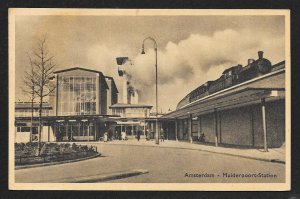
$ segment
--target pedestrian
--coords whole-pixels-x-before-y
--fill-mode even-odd
[[[119,140],[119,138],[118,131],[115,131],[115,139],[118,140]]]
[[[140,133],[141,133],[139,129],[137,131],[137,139],[139,142],[140,138]]]
[[[106,131],[104,134],[104,140],[103,138],[104,142],[106,142],[108,141],[108,133]]]
[[[123,141],[124,140],[126,139],[126,134],[123,130],[121,133],[121,137]]]
[[[145,133],[146,137],[146,141],[149,141],[150,139],[150,137],[148,129],[146,129]]]
[[[163,128],[161,128],[161,132],[160,139],[161,137],[161,142],[164,142],[164,132]]]

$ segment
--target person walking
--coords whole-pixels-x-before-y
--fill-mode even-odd
[[[140,138],[140,134],[141,132],[138,128],[137,133],[137,139],[139,142]]]
[[[126,132],[122,131],[121,134],[121,136],[122,140],[126,140]]]
[[[108,133],[106,131],[104,134],[104,140],[103,138],[104,142],[106,142],[108,141]]]
[[[164,131],[162,127],[161,129],[161,134],[160,132],[161,136],[160,134],[161,142],[164,142]]]

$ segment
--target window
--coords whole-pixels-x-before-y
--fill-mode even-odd
[[[83,77],[69,76],[63,76],[59,78],[59,84],[59,88],[58,103],[59,103],[58,107],[58,111],[59,115],[79,115],[92,114],[96,114],[96,77],[92,76]]]
[[[30,127],[26,126],[21,126],[17,127],[17,132],[30,132]],[[32,132],[33,134],[37,134],[38,132],[38,127],[32,127]]]

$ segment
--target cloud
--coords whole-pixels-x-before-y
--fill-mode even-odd
[[[245,65],[248,58],[257,58],[257,51],[261,50],[265,51],[265,56],[275,63],[284,59],[284,39],[280,37],[271,37],[266,33],[262,33],[255,35],[247,29],[241,30],[226,29],[221,31],[216,31],[210,36],[198,34],[190,34],[188,38],[182,40],[176,43],[172,42],[168,42],[165,46],[159,46],[158,53],[158,73],[159,95],[159,107],[165,111],[170,108],[174,110],[178,101],[193,89],[209,80],[213,80],[219,77],[223,70],[234,65],[239,64]],[[134,65],[126,64],[126,71],[130,74],[134,87],[140,91],[140,103],[147,103],[155,106],[155,52],[150,41],[145,44],[146,55],[137,54],[131,58]],[[101,71],[106,75],[113,76],[119,89],[120,95],[119,99],[122,99],[122,83],[117,71],[117,66],[115,58],[120,55],[126,55],[124,48],[114,49],[108,47],[104,45],[94,45],[89,48],[86,55],[86,63]]]
[[[273,42],[274,38],[269,37],[267,34],[259,34],[257,37],[247,30],[238,31],[230,29],[220,31],[216,31],[212,36],[206,36],[199,34],[192,34],[186,39],[182,40],[177,43],[170,42],[163,48],[158,50],[158,65],[159,71],[158,75],[159,89],[159,96],[162,106],[166,111],[170,106],[173,110],[178,101],[194,88],[209,80],[213,80],[219,77],[222,71],[227,68],[237,64],[246,64],[248,58],[257,58],[257,50],[264,50],[269,59],[280,61],[284,56],[284,52],[280,49],[284,49],[284,41],[280,38],[275,38],[276,43]],[[155,70],[154,63],[155,57],[154,50],[148,49],[145,55],[137,55],[134,59],[134,66],[128,69],[137,88],[142,91],[143,99],[150,103],[154,101]]]

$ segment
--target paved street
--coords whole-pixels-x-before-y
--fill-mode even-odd
[[[16,182],[58,182],[62,179],[99,175],[99,174],[126,171],[133,169],[144,169],[149,171],[149,173],[127,178],[112,180],[108,182],[153,183],[178,183],[215,182],[284,182],[285,165],[242,158],[194,150],[174,148],[153,147],[145,146],[119,145],[106,144],[97,144],[98,150],[102,153],[103,157],[96,158],[79,162],[42,167],[16,170]],[[231,173],[242,174],[265,174],[276,175],[276,177],[270,177],[266,178],[254,177],[245,178],[241,177],[235,178],[236,177],[227,178],[224,174],[227,173],[227,176]],[[195,174],[199,177],[186,177],[190,174]]]

